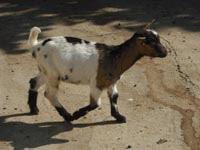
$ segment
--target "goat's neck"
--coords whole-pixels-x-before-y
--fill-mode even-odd
[[[116,49],[119,51],[118,59],[117,63],[118,63],[117,67],[118,66],[117,70],[118,69],[120,75],[124,73],[127,70],[138,60],[143,56],[139,53],[139,52],[136,45],[134,40],[130,39],[126,41],[125,42],[118,46],[117,47]]]

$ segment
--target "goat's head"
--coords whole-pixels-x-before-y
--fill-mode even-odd
[[[158,57],[162,58],[167,56],[167,51],[165,47],[161,44],[159,35],[158,34],[156,31],[148,29],[144,29],[144,30],[136,32],[133,37],[135,40],[138,47],[139,53],[144,56],[157,57]]]

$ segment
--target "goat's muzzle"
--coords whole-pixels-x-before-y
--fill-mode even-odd
[[[158,57],[163,58],[167,56],[168,53],[166,48],[161,44],[159,44],[156,46],[157,56]]]

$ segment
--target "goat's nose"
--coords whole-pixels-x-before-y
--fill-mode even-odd
[[[166,49],[164,49],[164,51],[163,49],[161,53],[159,53],[159,57],[162,58],[166,57],[168,53]]]
[[[158,56],[161,58],[163,58],[167,56],[167,53],[163,53]]]

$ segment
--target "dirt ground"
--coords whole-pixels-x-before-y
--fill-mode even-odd
[[[119,150],[123,149],[144,150],[200,150],[200,54],[200,48],[199,44],[200,38],[200,2],[197,0],[192,0],[188,1],[184,0],[110,0],[90,0],[42,1],[37,0],[31,1],[6,1],[4,0],[0,2],[0,150],[14,149],[16,150],[27,149],[104,150]],[[110,115],[110,105],[105,92],[102,96],[102,104],[100,108],[90,113],[85,117],[73,122],[73,125],[66,124],[50,104],[48,100],[43,97],[44,88],[40,89],[38,104],[40,111],[39,115],[31,116],[28,113],[27,98],[30,78],[36,75],[38,71],[36,66],[36,62],[32,59],[31,54],[27,52],[25,43],[27,39],[30,28],[34,26],[38,26],[42,28],[42,33],[40,39],[50,36],[64,35],[67,36],[74,36],[94,41],[110,44],[118,44],[129,38],[135,31],[156,17],[157,21],[153,26],[160,34],[163,43],[168,47],[169,53],[168,57],[161,59],[157,58],[155,59],[143,58],[124,74],[123,78],[118,83],[118,87],[120,95],[119,100],[119,111],[127,117],[127,123],[118,125]],[[63,105],[71,112],[87,104],[89,100],[89,90],[87,86],[77,86],[70,84],[61,84],[59,94],[59,98]]]

